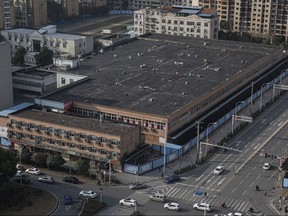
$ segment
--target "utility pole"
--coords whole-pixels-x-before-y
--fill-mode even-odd
[[[200,124],[204,122],[201,122],[197,121],[197,157],[196,162],[199,163],[200,163],[200,133],[199,135],[200,131]]]

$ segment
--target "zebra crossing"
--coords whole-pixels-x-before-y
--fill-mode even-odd
[[[253,206],[254,205],[250,202],[231,198],[213,194],[209,195],[205,198],[202,194],[202,196],[198,196],[194,195],[195,190],[173,187],[166,194],[167,197],[172,198],[185,200],[189,202],[195,202],[193,203],[200,202],[204,202],[208,203],[213,206],[220,206],[224,201],[227,207],[228,208],[233,209],[233,210],[242,212],[246,212],[249,207]]]

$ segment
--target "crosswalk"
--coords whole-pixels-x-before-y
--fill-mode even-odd
[[[235,211],[246,212],[249,207],[254,206],[251,202],[222,196],[213,194],[209,195],[205,198],[202,194],[202,196],[195,196],[194,194],[195,190],[176,187],[174,187],[170,189],[170,190],[166,192],[166,196],[170,198],[181,199],[185,200],[189,202],[195,202],[193,203],[200,202],[204,202],[208,203],[213,206],[219,206],[223,203],[225,202],[225,205],[229,208],[235,210]]]

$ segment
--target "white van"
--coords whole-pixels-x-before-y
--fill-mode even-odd
[[[159,192],[156,193],[152,195],[149,196],[150,200],[155,201],[161,202],[165,202],[165,194],[161,193],[157,193]]]

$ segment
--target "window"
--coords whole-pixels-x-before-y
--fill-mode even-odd
[[[61,84],[66,84],[66,79],[62,77],[61,80]]]
[[[100,152],[100,154],[106,155],[107,154],[107,150],[103,149],[101,149]]]

